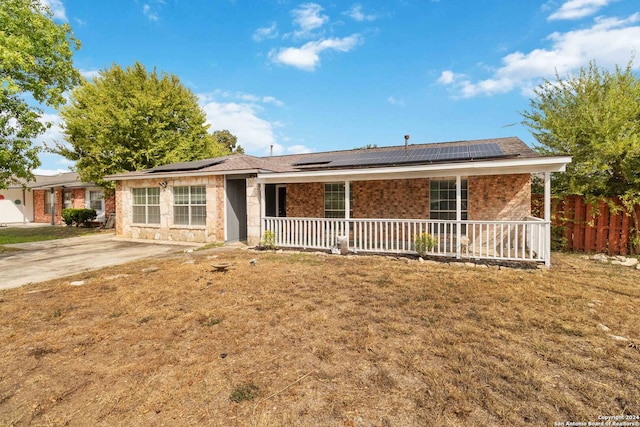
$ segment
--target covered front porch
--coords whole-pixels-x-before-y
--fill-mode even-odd
[[[466,163],[418,165],[413,166],[311,171],[272,174],[263,172],[256,177],[261,189],[261,236],[267,232],[277,247],[325,250],[337,248],[340,240],[353,253],[422,254],[463,259],[506,261],[526,261],[550,265],[551,173],[564,171],[568,158],[533,158]],[[530,215],[531,184],[530,175],[537,172],[544,177],[544,218],[535,218]],[[322,193],[325,209],[304,207],[314,205]],[[445,191],[434,189],[435,185],[445,185]],[[401,209],[403,204],[410,205],[412,209]],[[377,198],[371,207],[371,195]],[[305,193],[305,200],[298,196]]]

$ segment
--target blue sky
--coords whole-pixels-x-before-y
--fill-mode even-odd
[[[321,1],[257,0],[122,0],[100,1],[74,0],[41,0],[50,6],[58,22],[68,22],[83,46],[74,56],[75,65],[88,79],[114,63],[127,67],[137,60],[146,66],[177,75],[199,98],[213,130],[229,129],[249,155],[268,155],[272,144],[276,154],[356,148],[371,144],[381,146],[404,145],[404,134],[411,134],[410,144],[515,136],[532,145],[535,140],[520,123],[519,111],[527,110],[533,89],[545,78],[553,79],[555,72],[565,77],[595,59],[598,65],[611,69],[617,64],[625,67],[634,53],[636,71],[640,65],[640,4],[637,0],[477,1],[453,0]],[[53,154],[42,154],[39,174],[68,170],[71,163]],[[56,125],[36,141],[41,145],[63,140]],[[48,111],[46,119],[59,122],[55,111]]]

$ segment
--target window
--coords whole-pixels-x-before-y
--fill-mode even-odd
[[[64,209],[73,208],[73,202],[72,191],[70,190],[64,190],[63,193],[63,207]]]
[[[55,197],[55,193],[50,191],[51,190],[45,190],[44,193],[44,213],[48,215],[52,215],[52,201]]]
[[[430,185],[430,219],[452,220],[456,220],[456,180],[431,180]],[[467,217],[468,194],[467,180],[461,180],[461,219],[466,221]]]
[[[325,218],[345,218],[345,187],[344,183],[325,183],[324,207],[325,213]],[[350,200],[353,201],[351,186],[350,187]],[[352,215],[352,208],[350,211],[350,218]]]
[[[89,192],[89,209],[93,209],[97,211],[103,211],[104,192],[99,190],[97,191],[92,190],[90,191]]]
[[[189,186],[185,187],[174,187],[173,192],[173,222],[177,225],[206,225],[206,191],[205,186]]]
[[[144,224],[160,224],[160,203],[159,198],[160,192],[160,188],[132,188],[133,200],[133,223]]]

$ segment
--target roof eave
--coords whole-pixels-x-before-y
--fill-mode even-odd
[[[189,172],[181,171],[162,173],[138,173],[111,175],[103,178],[108,181],[118,181],[139,180],[156,179],[160,178],[163,179],[182,178],[207,176],[228,175],[235,175],[258,174],[268,172],[264,169],[239,169],[235,170],[226,170],[204,171]]]
[[[555,172],[564,172],[567,164],[571,162],[571,156],[556,156],[552,157],[542,157],[509,159],[433,164],[352,169],[340,169],[305,171],[278,173],[258,173],[258,182],[265,183],[328,182],[346,180],[371,180],[405,178],[420,178],[459,175],[463,176],[478,175],[492,175],[526,173]]]

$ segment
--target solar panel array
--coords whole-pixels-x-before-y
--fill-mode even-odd
[[[469,160],[498,157],[506,155],[497,143],[486,143],[465,145],[400,149],[384,151],[371,151],[367,150],[357,151],[346,154],[335,154],[296,163],[294,166],[321,167],[362,166],[413,163],[426,163],[459,160]]]
[[[149,173],[164,172],[187,171],[199,170],[200,169],[222,163],[225,160],[215,159],[207,159],[205,160],[186,162],[176,163],[165,165],[160,166],[153,168],[148,171]]]

